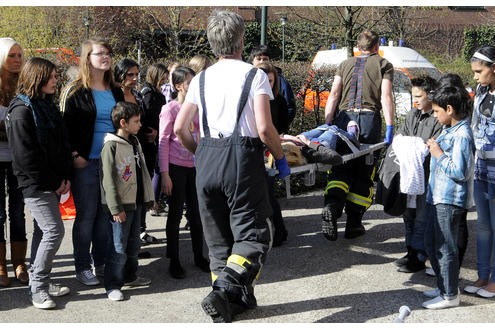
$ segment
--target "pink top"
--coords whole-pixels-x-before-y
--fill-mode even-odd
[[[159,117],[159,133],[158,156],[160,172],[169,172],[169,163],[180,166],[187,167],[195,167],[194,155],[190,152],[182,145],[173,131],[175,121],[181,106],[177,101],[171,101],[162,107]],[[198,140],[199,124],[199,118],[197,115],[194,120],[192,134],[195,139]]]

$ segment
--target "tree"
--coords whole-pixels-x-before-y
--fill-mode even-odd
[[[73,32],[76,31],[74,18],[77,14],[78,9],[71,7],[3,7],[0,17],[0,35],[13,37],[24,48],[71,47],[80,42],[73,37],[79,34]]]
[[[357,24],[357,20],[362,11],[362,7],[354,7],[346,6],[343,10],[337,6],[337,11],[341,19],[341,23],[345,30],[345,44],[347,51],[348,57],[354,56],[353,49],[356,43],[355,41],[357,36],[356,31],[355,25]]]
[[[145,7],[141,9],[143,13],[148,19],[146,27],[156,41],[153,45],[161,49],[166,57],[175,59],[191,57],[198,53],[203,53],[210,54],[205,31],[205,24],[199,17],[201,12],[205,10],[204,7],[170,7]]]

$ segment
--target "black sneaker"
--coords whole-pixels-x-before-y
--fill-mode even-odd
[[[337,220],[337,218],[332,215],[331,211],[328,207],[324,207],[322,213],[322,230],[323,234],[327,239],[332,241],[336,241],[338,237]]]
[[[353,239],[361,236],[365,234],[365,229],[363,225],[361,224],[360,226],[353,228],[347,228],[346,226],[344,237],[347,239]]]
[[[151,235],[150,235],[146,232],[142,232],[140,235],[141,245],[155,244],[159,243],[158,239],[155,237]]]
[[[232,322],[232,311],[230,303],[226,294],[224,291],[215,289],[206,296],[201,303],[202,308],[205,313],[211,317],[214,323],[228,323]]]

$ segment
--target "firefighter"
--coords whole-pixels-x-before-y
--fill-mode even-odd
[[[382,122],[381,110],[386,124],[385,142],[391,144],[393,136],[394,111],[392,94],[393,74],[393,64],[378,55],[379,43],[379,37],[374,31],[364,30],[358,35],[357,46],[361,55],[349,58],[340,64],[337,70],[328,100],[325,109],[325,120],[327,124],[334,124],[345,130],[349,121],[357,122],[360,130],[359,141],[365,144],[374,144],[380,142]],[[365,156],[354,159],[342,165],[334,167],[328,175],[328,182],[324,192],[324,207],[322,211],[322,230],[325,237],[333,241],[337,240],[337,219],[341,217],[345,208],[347,218],[344,237],[350,239],[361,236],[366,232],[362,222],[362,218],[366,210],[371,206],[373,197],[373,181],[376,169],[376,153],[375,156]]]

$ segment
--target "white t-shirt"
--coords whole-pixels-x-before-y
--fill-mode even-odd
[[[220,133],[224,138],[230,136],[235,126],[237,115],[237,109],[244,83],[249,72],[253,66],[240,60],[230,59],[223,59],[206,69],[205,74],[205,101],[207,109],[207,119],[211,137],[218,138]],[[266,74],[259,68],[253,80],[253,81],[247,102],[242,113],[239,123],[239,131],[242,136],[259,137],[256,125],[253,107],[254,103],[254,97],[258,95],[265,94],[273,100],[273,94]],[[199,74],[191,81],[185,101],[194,104],[198,107],[200,123],[201,137],[204,137],[203,125],[203,109],[201,104],[199,82]],[[271,110],[268,106],[267,111]]]

